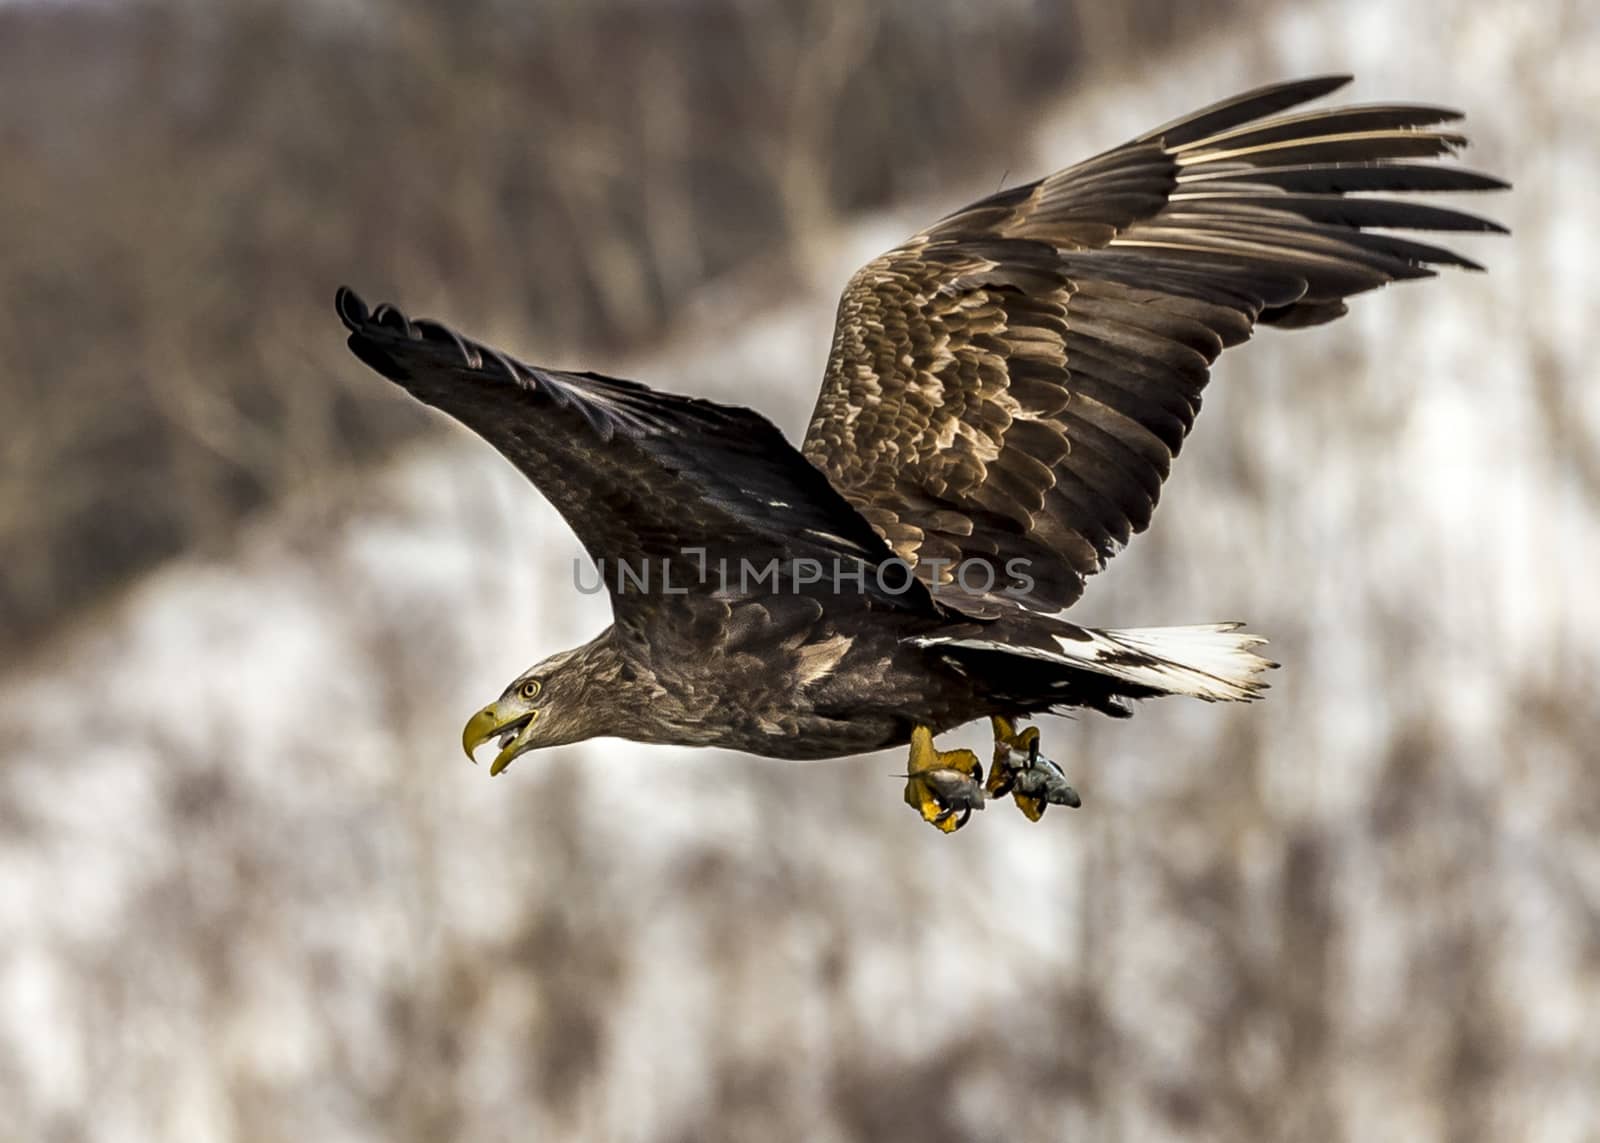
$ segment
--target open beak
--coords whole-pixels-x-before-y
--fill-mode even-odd
[[[491,777],[500,774],[527,745],[531,730],[538,717],[538,710],[508,710],[499,702],[490,704],[472,716],[465,725],[462,736],[463,748],[469,759],[475,762],[475,751],[486,742],[498,737],[501,747],[490,767]]]

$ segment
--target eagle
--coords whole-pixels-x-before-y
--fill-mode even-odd
[[[1442,126],[1461,116],[1443,107],[1396,103],[1298,109],[1350,81],[1334,75],[1264,86],[1201,109],[1081,163],[986,197],[946,216],[861,268],[844,288],[819,399],[798,449],[762,414],[595,373],[542,368],[341,287],[335,305],[356,357],[418,399],[458,419],[497,449],[556,506],[587,551],[611,601],[613,623],[588,642],[533,665],[467,721],[461,741],[468,756],[495,740],[494,775],[527,751],[600,737],[730,749],[778,759],[824,759],[908,745],[904,801],[946,834],[1008,793],[1028,818],[1080,802],[1062,767],[1042,754],[1034,716],[1088,709],[1125,718],[1135,700],[1176,694],[1213,702],[1257,699],[1271,663],[1239,623],[1097,630],[1065,618],[1091,576],[1151,521],[1165,480],[1196,417],[1212,363],[1260,325],[1294,330],[1338,319],[1351,296],[1447,266],[1482,269],[1456,252],[1393,231],[1505,232],[1486,218],[1395,194],[1503,190],[1503,180],[1440,162],[1466,141]],[[988,772],[972,750],[937,748],[935,735],[987,717],[996,741]]]

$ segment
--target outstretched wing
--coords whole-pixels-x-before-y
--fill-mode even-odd
[[[339,289],[335,304],[355,356],[417,397],[462,421],[500,451],[550,499],[599,566],[619,614],[670,593],[705,592],[732,599],[748,591],[789,591],[828,583],[837,559],[846,569],[876,569],[894,557],[878,534],[785,439],[777,428],[756,412],[655,390],[630,381],[530,367],[428,320],[411,320],[389,304],[372,311],[348,288]],[[932,607],[925,590],[903,591],[905,577],[890,570],[881,593],[877,574],[862,576],[863,592],[893,607]]]
[[[1349,107],[1263,119],[1344,85],[1349,77],[1328,77],[1263,88],[1214,105],[1067,170],[991,196],[942,220],[858,271],[843,293],[827,375],[801,451],[930,583],[965,572],[940,598],[945,604],[982,616],[1015,604],[1055,611],[1078,599],[1085,579],[1149,522],[1165,478],[1197,413],[1210,365],[1224,348],[1248,339],[1256,323],[1295,327],[1327,322],[1345,312],[1344,298],[1391,281],[1431,276],[1438,264],[1479,268],[1448,250],[1367,228],[1501,231],[1495,223],[1438,206],[1348,192],[1483,190],[1506,186],[1484,174],[1412,161],[1446,155],[1465,140],[1432,128],[1459,115],[1436,107],[1397,105]]]

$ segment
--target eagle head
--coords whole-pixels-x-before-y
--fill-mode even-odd
[[[605,635],[590,644],[551,656],[514,679],[496,700],[475,713],[463,728],[462,745],[469,758],[475,761],[475,751],[490,739],[498,739],[499,750],[490,767],[490,775],[498,775],[517,757],[533,749],[569,744],[617,730],[604,725],[615,704],[609,701],[616,681],[615,652]]]

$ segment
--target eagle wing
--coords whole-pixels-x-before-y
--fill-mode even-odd
[[[842,295],[827,373],[802,449],[926,582],[942,586],[940,601],[977,617],[1019,606],[1055,612],[1079,598],[1086,578],[1150,522],[1164,480],[1198,412],[1209,368],[1223,349],[1248,339],[1256,323],[1293,327],[1324,323],[1345,313],[1344,298],[1392,281],[1431,276],[1435,265],[1479,267],[1446,249],[1367,228],[1502,231],[1491,221],[1437,206],[1347,192],[1483,190],[1507,185],[1483,174],[1414,161],[1447,155],[1465,140],[1435,127],[1460,116],[1443,108],[1403,105],[1347,107],[1266,118],[1344,85],[1349,77],[1326,77],[1262,88],[1216,104],[1071,168],[991,196],[950,215],[858,271]]]
[[[352,290],[340,288],[335,305],[357,357],[419,399],[454,416],[489,442],[531,480],[558,509],[598,565],[620,619],[669,593],[699,592],[730,600],[747,591],[789,592],[828,580],[836,565],[863,574],[842,598],[870,597],[895,608],[933,608],[920,582],[908,591],[905,574],[875,574],[893,555],[879,535],[787,441],[775,426],[754,411],[695,399],[592,373],[571,373],[532,367],[431,321],[410,319],[390,304],[370,310]]]

